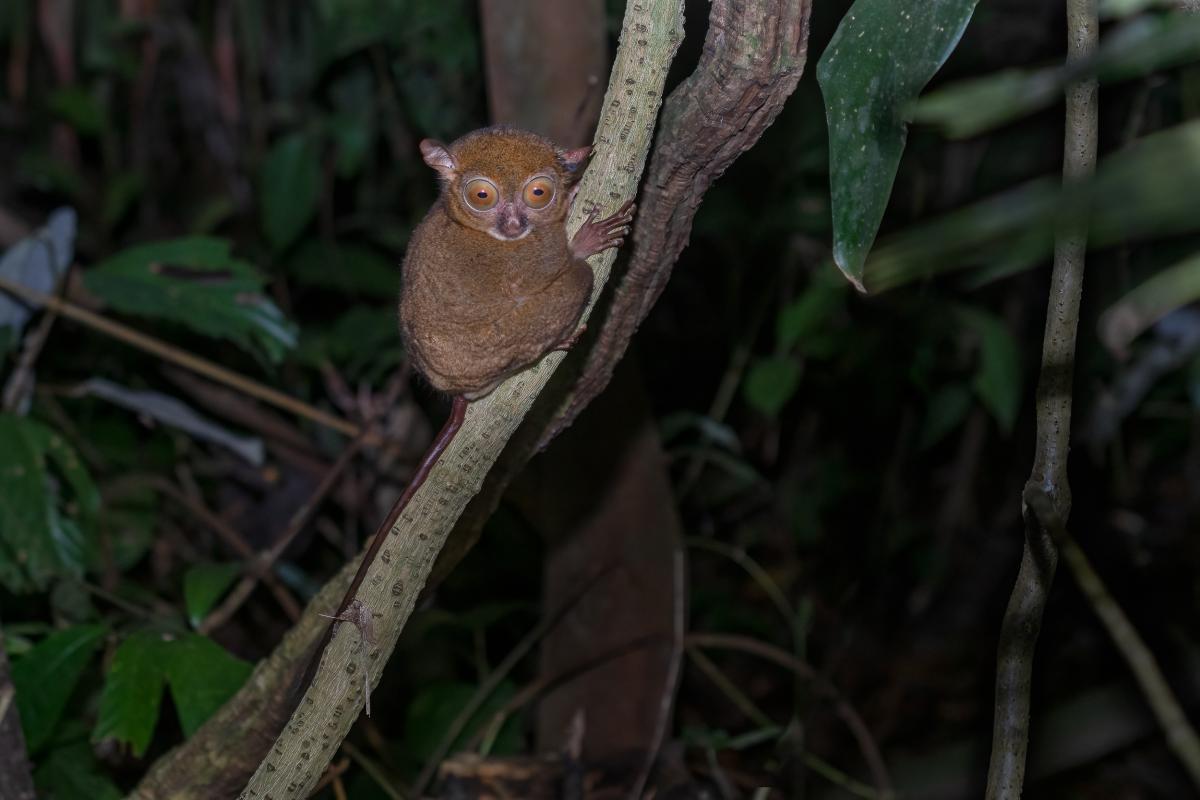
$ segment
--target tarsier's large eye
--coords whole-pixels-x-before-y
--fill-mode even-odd
[[[464,196],[467,203],[474,209],[480,211],[486,211],[495,206],[498,200],[498,192],[494,184],[485,179],[476,178],[469,181],[464,188]]]
[[[553,197],[554,191],[553,183],[547,177],[538,177],[529,181],[526,185],[523,193],[524,201],[530,208],[539,209],[545,207]]]

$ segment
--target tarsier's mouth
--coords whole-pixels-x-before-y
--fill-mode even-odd
[[[523,239],[531,233],[531,226],[526,225],[517,235],[511,235],[501,231],[494,227],[488,230],[489,235],[500,241],[517,241]]]

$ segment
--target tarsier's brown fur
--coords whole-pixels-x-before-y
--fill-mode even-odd
[[[447,146],[428,140],[421,145],[427,162],[439,172],[444,186],[440,197],[412,235],[403,268],[400,308],[401,330],[414,365],[437,389],[472,400],[487,394],[506,378],[530,366],[549,351],[571,341],[591,294],[594,279],[585,257],[618,244],[632,215],[629,207],[601,223],[588,222],[593,230],[568,243],[565,222],[588,149],[564,151],[536,134],[507,128],[490,128],[473,132]],[[481,176],[497,187],[501,204],[511,202],[505,213],[522,217],[522,238],[505,241],[492,232],[496,221],[466,205],[463,186]],[[531,208],[521,202],[523,188],[533,176],[547,176],[554,185],[553,199],[542,209]]]
[[[421,142],[422,156],[442,179],[442,195],[412,234],[403,268],[400,308],[401,330],[414,365],[434,387],[454,396],[450,416],[367,549],[333,619],[354,622],[368,641],[370,634],[360,621],[363,609],[352,610],[353,600],[388,533],[462,426],[468,403],[489,393],[506,378],[530,366],[552,349],[570,347],[592,290],[593,275],[585,259],[621,243],[633,217],[632,200],[608,218],[597,221],[593,212],[569,242],[564,225],[589,148],[562,151],[538,135],[507,128],[488,128],[467,135],[448,146],[428,139]],[[488,181],[496,198],[494,208],[482,211],[468,207],[463,187],[480,178]],[[527,201],[523,192],[541,177],[554,189],[549,201],[539,208]],[[308,675],[315,669],[332,633],[331,627],[317,646]]]

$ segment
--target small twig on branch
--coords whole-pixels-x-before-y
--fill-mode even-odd
[[[330,414],[302,401],[162,341],[57,297],[45,294],[5,278],[0,278],[0,290],[77,322],[134,347],[233,388],[265,402],[353,437],[361,434],[359,427],[348,421]]]
[[[1168,745],[1183,764],[1195,787],[1200,791],[1200,740],[1165,678],[1154,657],[1081,548],[1070,534],[1048,496],[1035,486],[1025,490],[1025,503],[1052,537],[1085,597],[1104,625],[1118,650],[1129,665],[1156,718],[1164,731]]]
[[[1059,556],[1049,533],[1026,506],[1024,547],[1021,565],[1003,621],[998,649],[993,736],[986,795],[989,800],[1019,800],[1023,786],[1028,739],[1032,667],[1045,606]],[[1035,459],[1027,487],[1045,493],[1059,518],[1068,520],[1071,502],[1067,471],[1071,424],[1073,366],[1087,239],[1087,208],[1071,208],[1070,217],[1062,220],[1057,234],[1040,375],[1036,396],[1037,436]],[[1067,189],[1086,180],[1095,170],[1097,131],[1097,82],[1090,78],[1067,89],[1063,179]],[[1066,0],[1068,24],[1068,67],[1092,56],[1098,40],[1097,0]]]

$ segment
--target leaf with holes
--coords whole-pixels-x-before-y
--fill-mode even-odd
[[[88,290],[100,297],[116,310],[182,324],[203,335],[230,340],[252,353],[263,355],[276,364],[297,342],[296,328],[263,293],[264,281],[251,264],[232,257],[230,241],[218,238],[190,237],[136,246],[118,253],[85,272],[84,279]]]

